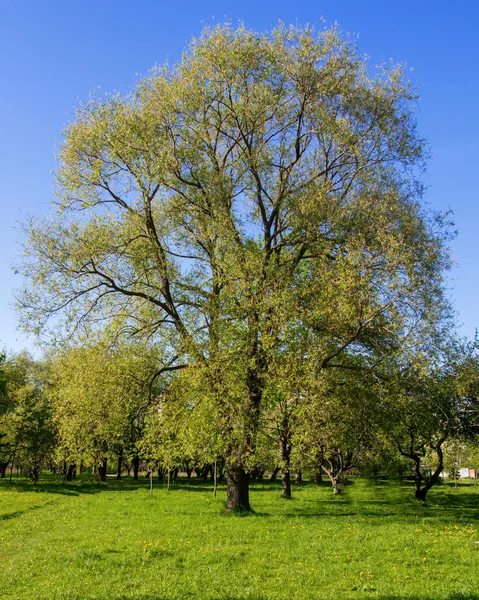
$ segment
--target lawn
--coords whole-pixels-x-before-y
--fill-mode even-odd
[[[36,486],[24,479],[0,480],[0,598],[26,600],[152,600],[201,599],[231,600],[380,598],[386,600],[412,599],[425,600],[479,599],[479,506],[479,489],[470,484],[444,485],[432,490],[427,505],[421,506],[412,497],[412,487],[387,481],[376,484],[359,479],[351,482],[340,497],[333,497],[329,486],[310,483],[295,487],[292,501],[279,499],[279,484],[266,481],[253,484],[251,494],[254,515],[224,515],[225,490],[223,486],[214,500],[210,483],[180,479],[167,492],[165,484],[156,482],[152,498],[148,493],[148,481],[111,480],[104,484],[79,479],[69,484],[56,477],[44,475]]]

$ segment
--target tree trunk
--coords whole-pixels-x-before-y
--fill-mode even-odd
[[[415,496],[418,501],[424,502],[426,498],[428,492],[438,481],[441,473],[443,469],[443,454],[441,446],[444,440],[441,440],[434,448],[436,452],[438,458],[438,462],[435,471],[430,475],[422,489],[415,487]]]
[[[295,482],[298,485],[302,484],[302,472],[303,471],[299,470],[296,475]]]
[[[273,471],[271,474],[270,479],[271,481],[275,481],[280,470],[280,468],[278,465]]]
[[[317,453],[316,457],[317,459],[318,469],[315,474],[315,482],[318,483],[322,483],[323,481],[322,471],[323,471],[324,456],[323,449],[322,449]]]
[[[421,488],[423,477],[420,468],[420,457],[418,456],[413,457],[414,463],[414,494],[416,499],[420,501],[425,501],[425,494],[423,494],[423,490]]]
[[[280,444],[282,467],[282,497],[289,499],[291,498],[291,484],[290,465],[290,461],[291,451],[292,447],[287,435],[282,435]]]
[[[133,459],[133,474],[134,472],[133,478],[134,480],[138,480],[139,466],[139,457],[137,456],[136,455]]]
[[[123,454],[123,448],[121,448],[118,455],[117,472],[116,478],[119,480],[121,480],[122,476],[121,477],[122,472]]]
[[[100,481],[106,481],[107,477],[107,459],[103,458],[99,468],[99,473]]]
[[[425,501],[428,492],[438,481],[443,468],[443,457],[442,444],[447,438],[446,434],[436,445],[431,447],[436,451],[438,462],[435,470],[429,477],[425,478],[421,471],[421,458],[425,453],[414,452],[412,442],[410,452],[403,451],[399,445],[398,447],[402,455],[414,461],[414,494],[416,499],[421,502]],[[425,482],[424,487],[420,488],[424,481]]]
[[[331,477],[331,481],[333,489],[333,495],[337,495],[341,493],[343,486],[343,478],[339,475],[335,477]]]
[[[245,471],[243,467],[234,463],[228,468],[227,485],[227,500],[226,511],[231,512],[250,511],[251,509],[249,501],[249,476]]]
[[[72,481],[73,477],[74,477],[74,473],[76,470],[76,464],[74,463],[70,463],[68,469],[66,476],[66,481]]]
[[[6,472],[8,466],[8,462],[0,462],[0,478],[5,478]]]
[[[282,494],[281,492],[282,497],[287,499],[291,499],[292,496],[291,491],[291,482],[290,471],[285,469],[282,473],[282,479],[281,477],[282,487]]]

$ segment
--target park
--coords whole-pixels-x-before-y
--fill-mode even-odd
[[[48,208],[22,217],[18,231],[21,250],[15,260],[15,307],[21,329],[36,340],[36,349],[0,350],[0,598],[15,600],[230,600],[379,598],[385,600],[478,600],[479,336],[463,334],[451,289],[456,228],[451,208],[435,209],[426,200],[429,145],[420,133],[419,96],[406,65],[389,60],[374,64],[358,47],[358,40],[336,25],[277,25],[261,31],[227,20],[207,26],[188,43],[177,60],[154,65],[126,91],[96,92],[76,103],[75,112],[63,129],[53,168],[54,187]]]
[[[329,485],[313,483],[295,485],[293,500],[280,499],[280,485],[264,480],[253,483],[251,495],[254,512],[246,516],[224,514],[226,489],[220,484],[217,499],[213,498],[213,483],[179,477],[167,492],[166,482],[156,483],[150,497],[148,480],[111,480],[102,484],[86,477],[67,484],[63,479],[45,476],[37,486],[23,478],[14,478],[12,487],[0,480],[0,512],[2,560],[0,583],[3,598],[84,600],[178,600],[196,598],[212,600],[237,599],[363,599],[472,600],[477,599],[477,572],[479,567],[478,490],[471,481],[441,484],[432,494],[426,507],[413,498],[411,485],[381,479],[377,482],[354,478],[341,496],[333,496]]]

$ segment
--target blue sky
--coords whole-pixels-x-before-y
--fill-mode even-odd
[[[204,25],[231,19],[244,21],[249,27],[259,30],[272,29],[278,22],[322,25],[321,17],[329,24],[337,22],[344,31],[359,34],[358,50],[370,56],[372,65],[391,58],[412,67],[411,76],[421,96],[417,117],[421,134],[428,140],[432,155],[425,181],[428,187],[426,199],[436,210],[453,209],[459,235],[452,245],[458,266],[450,275],[451,294],[465,335],[472,336],[479,321],[476,305],[479,294],[477,257],[479,253],[479,194],[475,176],[478,171],[479,141],[479,3],[472,0],[454,2],[421,0],[394,2],[340,0],[320,1],[246,0],[228,3],[210,0],[174,2],[157,0],[80,2],[0,0],[0,346],[15,350],[33,346],[33,339],[16,330],[17,319],[13,307],[13,290],[22,283],[11,268],[19,251],[21,236],[16,224],[25,215],[47,212],[52,191],[56,149],[61,141],[61,130],[72,118],[76,106],[98,87],[105,92],[128,92],[140,74],[145,74],[155,64],[176,61],[192,36],[198,34]]]

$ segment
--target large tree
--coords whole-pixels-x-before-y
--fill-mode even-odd
[[[70,332],[113,319],[122,331],[155,339],[169,350],[164,369],[197,368],[211,398],[228,464],[228,510],[249,509],[247,468],[252,464],[270,364],[288,352],[296,352],[296,360],[308,360],[300,339],[315,340],[316,368],[339,367],[344,352],[372,354],[375,339],[404,335],[414,318],[432,317],[441,298],[442,230],[419,207],[420,188],[415,176],[424,163],[423,143],[416,132],[413,110],[415,98],[400,69],[384,67],[373,73],[348,38],[333,29],[318,33],[308,28],[282,27],[262,34],[225,25],[203,31],[176,66],[154,69],[129,96],[93,101],[80,107],[75,120],[66,130],[59,158],[57,211],[53,219],[32,219],[26,226],[28,237],[23,268],[28,284],[20,300],[26,322],[42,328],[50,318]]]

